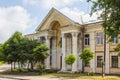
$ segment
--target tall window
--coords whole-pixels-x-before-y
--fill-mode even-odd
[[[40,40],[42,43],[45,43],[45,38],[43,37],[41,37]]]
[[[113,38],[113,40],[112,44],[117,44],[118,42],[118,36],[117,36]]]
[[[89,34],[85,34],[84,37],[84,45],[89,45]]]
[[[118,56],[112,56],[112,61],[111,59],[112,63],[111,61],[112,65],[112,68],[118,68]]]
[[[52,54],[50,54],[50,66],[52,66]]]
[[[103,59],[102,56],[97,56],[97,67],[102,67],[102,63]]]
[[[100,32],[98,33],[97,34],[97,44],[99,45],[103,44],[103,34],[104,33]]]

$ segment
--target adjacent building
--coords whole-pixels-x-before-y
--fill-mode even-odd
[[[63,14],[57,10],[53,8],[52,8],[49,12],[48,14],[37,28],[36,31],[36,32],[37,33],[25,35],[30,39],[38,39],[38,41],[41,41],[45,43],[48,47],[49,48],[48,52],[49,56],[46,60],[46,69],[58,69],[62,71],[70,71],[68,70],[77,71],[81,71],[82,69],[82,62],[79,56],[81,54],[83,47],[86,48],[91,48],[91,49],[94,53],[94,57],[90,62],[90,63],[85,64],[85,71],[88,72],[92,72],[101,73],[102,71],[102,62],[104,55],[104,34],[103,29],[101,25],[102,21],[95,22],[91,23],[84,24],[80,24],[74,21]],[[119,41],[120,43],[120,39],[117,37],[115,37],[113,42],[109,43],[106,42],[106,53],[105,58],[106,56],[105,69],[105,73],[108,74],[120,74],[120,57],[117,56],[117,52],[113,51],[116,46]],[[77,60],[73,65],[72,67],[65,64],[64,57],[70,54],[73,54],[77,56]],[[83,39],[84,37],[84,41],[82,41]]]

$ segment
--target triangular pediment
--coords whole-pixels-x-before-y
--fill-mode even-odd
[[[60,12],[54,8],[52,8],[49,12],[47,16],[45,17],[41,23],[37,28],[36,31],[38,31],[45,30],[50,28],[50,24],[54,21],[58,21],[59,22],[61,27],[64,26],[69,25],[74,23],[74,21],[73,21]]]

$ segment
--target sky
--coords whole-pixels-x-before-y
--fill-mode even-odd
[[[97,19],[97,15],[95,13],[91,18],[89,14],[91,10],[90,11],[92,3],[87,3],[86,0],[0,0],[0,43],[4,43],[15,31],[19,31],[23,33],[23,35],[30,34],[35,32],[35,30],[41,22],[45,17],[52,7],[53,7],[64,14],[68,16],[75,21],[80,23],[81,15],[82,17],[84,22],[89,22],[87,21],[95,20]]]

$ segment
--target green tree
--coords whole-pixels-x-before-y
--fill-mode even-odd
[[[120,4],[119,6],[120,0],[87,0],[89,3],[89,1],[93,3],[92,10],[91,8],[91,13],[97,12],[98,11],[102,11],[100,18],[103,20],[103,25],[102,23],[105,34],[107,34],[109,38],[110,41],[112,41],[115,35],[116,37],[119,33],[120,35],[120,17],[119,19],[120,13]]]
[[[20,46],[23,41],[23,38],[25,37],[23,37],[21,32],[16,31],[3,45],[3,53],[4,53],[3,57],[4,61],[7,61],[5,62],[11,63],[11,71],[12,69],[12,65],[13,61],[14,63],[18,61],[19,62],[20,61],[20,57],[21,55],[20,54],[22,53],[21,46]],[[15,64],[14,65],[15,67]]]
[[[2,58],[3,54],[3,44],[0,44],[0,61],[4,60],[2,59],[3,57]]]
[[[72,65],[76,60],[76,56],[73,54],[71,54],[65,57],[65,62],[67,65],[71,65],[72,67]]]
[[[85,63],[89,63],[92,58],[93,60],[94,54],[89,48],[85,48],[83,52],[79,55],[80,59],[82,59],[83,63],[84,62],[83,66],[85,67]],[[83,71],[84,73],[84,70]]]
[[[34,52],[33,57],[34,55],[34,59],[37,63],[38,61],[40,65],[44,65],[45,60],[48,56],[47,49],[48,51],[48,47],[43,43],[41,43],[33,49]]]
[[[26,42],[27,42],[25,46],[26,48],[25,49],[27,54],[27,58],[28,64],[27,69],[29,69],[29,63],[31,65],[31,69],[33,69],[35,63],[34,56],[33,57],[34,52],[33,49],[40,44],[36,41],[38,40],[28,40],[27,38]]]
[[[116,46],[115,51],[119,52],[118,53],[118,56],[120,56],[120,43]]]

